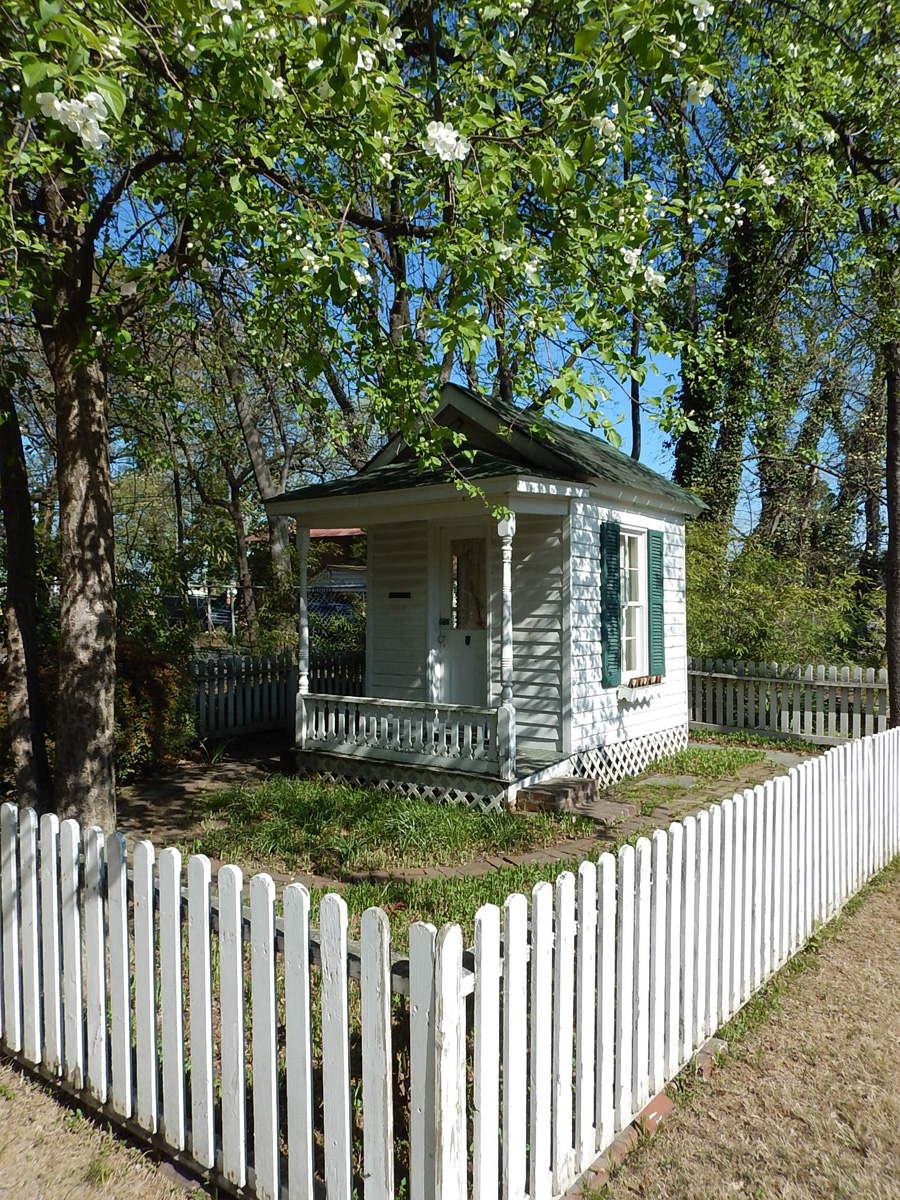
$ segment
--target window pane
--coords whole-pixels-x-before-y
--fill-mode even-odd
[[[459,629],[485,629],[486,601],[486,566],[485,543],[483,539],[451,539],[452,573],[452,627]]]

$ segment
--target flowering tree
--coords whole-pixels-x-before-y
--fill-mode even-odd
[[[505,396],[593,403],[602,396],[585,355],[627,371],[628,349],[619,344],[621,317],[638,295],[662,291],[666,218],[645,178],[624,170],[633,140],[653,118],[653,103],[689,79],[698,97],[707,87],[706,23],[713,9],[705,0],[632,0],[613,6],[589,0],[498,1],[480,8],[428,1],[395,12],[372,1],[268,0],[256,7],[238,0],[39,1],[9,0],[0,37],[3,102],[3,284],[10,322],[37,328],[55,390],[59,469],[61,576],[59,714],[56,743],[56,799],[61,810],[110,827],[115,815],[112,757],[115,626],[106,382],[108,371],[130,353],[130,319],[160,302],[177,279],[240,263],[255,283],[254,317],[262,335],[276,339],[286,323],[301,323],[308,338],[304,372],[317,380],[339,359],[356,392],[367,395],[382,426],[406,430],[425,458],[443,437],[430,420],[439,382],[459,364],[473,381],[489,372]]]

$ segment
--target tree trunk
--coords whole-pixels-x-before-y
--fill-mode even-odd
[[[7,699],[10,747],[18,801],[43,813],[52,810],[52,782],[47,754],[45,717],[39,682],[36,588],[36,554],[33,518],[21,432],[12,395],[5,387],[0,392],[0,484],[7,551]]]
[[[894,339],[885,344],[884,353],[886,382],[887,440],[886,476],[888,540],[885,568],[886,606],[886,647],[891,727],[900,727],[900,340]]]
[[[256,639],[257,611],[249,564],[247,536],[240,499],[240,482],[230,469],[226,467],[230,492],[230,501],[228,509],[235,532],[236,540],[238,579],[240,585],[245,618],[247,622],[251,645]]]
[[[58,710],[55,757],[55,788],[59,814],[78,818],[84,827],[95,823],[110,833],[116,826],[114,719],[116,628],[114,576],[114,545],[106,379],[103,364],[85,354],[80,328],[41,328],[56,398],[60,557],[60,627]]]

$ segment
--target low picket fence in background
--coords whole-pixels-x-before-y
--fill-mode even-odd
[[[837,744],[849,738],[858,738],[887,729],[889,717],[887,671],[868,668],[759,663],[706,658],[688,658],[688,697],[691,728],[724,731],[739,729],[796,738],[823,745]]]
[[[298,672],[296,655],[290,651],[279,654],[256,656],[224,656],[192,660],[189,671],[193,694],[193,714],[200,738],[232,737],[239,734],[281,729],[294,730]],[[310,692],[346,696],[363,695],[365,683],[365,655],[354,652],[315,653],[310,660]]]
[[[550,1200],[563,1194],[715,1031],[871,877],[900,851],[900,729],[834,747],[779,778],[701,811],[560,878],[477,911],[473,947],[465,951],[460,925],[415,924],[399,955],[392,950],[389,917],[377,907],[362,914],[358,944],[349,940],[347,904],[339,894],[322,895],[314,928],[314,899],[300,883],[277,890],[268,874],[254,875],[247,893],[239,867],[221,866],[214,886],[208,859],[194,855],[184,871],[180,851],[137,842],[130,863],[124,838],[5,804],[0,813],[2,1049],[115,1122],[212,1175],[221,1185],[267,1198],[324,1195],[330,1200],[391,1200],[402,1193],[412,1200]]]

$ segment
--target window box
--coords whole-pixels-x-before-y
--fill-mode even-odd
[[[633,679],[626,685],[617,686],[617,698],[620,703],[647,704],[662,694],[662,676],[653,676],[640,679]]]

